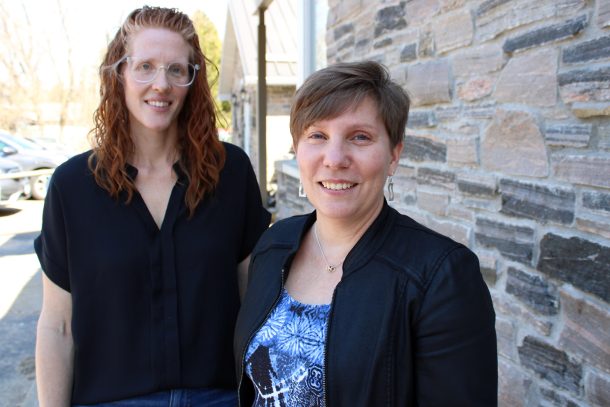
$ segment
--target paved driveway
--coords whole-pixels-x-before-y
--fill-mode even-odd
[[[33,239],[39,234],[43,201],[27,201],[15,202],[7,208],[0,208],[0,407],[37,407],[35,392],[34,348],[35,344],[36,324],[41,304],[41,284],[39,263],[33,250]]]

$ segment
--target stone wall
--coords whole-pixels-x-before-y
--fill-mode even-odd
[[[367,58],[384,63],[397,81],[406,87],[413,101],[401,164],[395,177],[396,208],[420,222],[467,245],[479,255],[482,271],[491,291],[496,310],[499,357],[499,398],[501,406],[609,406],[610,398],[610,0],[407,0],[329,0],[327,43],[329,63]],[[278,218],[311,209],[302,198],[297,198],[298,172],[293,162],[279,162]]]

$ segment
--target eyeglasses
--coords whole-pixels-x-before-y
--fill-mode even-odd
[[[168,82],[172,85],[182,87],[190,86],[194,81],[196,73],[201,67],[197,64],[173,62],[165,66],[157,66],[148,60],[127,56],[123,59],[127,61],[127,69],[129,73],[136,82],[144,84],[153,82],[162,68],[165,72]]]

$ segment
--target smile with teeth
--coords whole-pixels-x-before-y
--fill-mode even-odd
[[[170,103],[165,101],[156,101],[150,100],[146,103],[154,107],[159,107],[161,108],[166,107],[170,105]]]
[[[338,183],[324,182],[324,181],[320,183],[322,184],[324,188],[332,190],[345,190],[351,188],[357,184],[351,183]]]

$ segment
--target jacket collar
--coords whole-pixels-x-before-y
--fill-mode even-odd
[[[347,255],[343,263],[343,272],[344,276],[350,274],[369,261],[378,251],[383,244],[393,226],[397,214],[396,210],[390,207],[384,197],[382,209],[377,217],[350,251]],[[301,245],[306,232],[311,228],[317,217],[315,210],[303,219],[300,234],[295,234],[296,238],[293,242],[293,249],[290,257],[295,254],[298,249]]]

